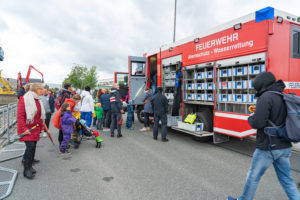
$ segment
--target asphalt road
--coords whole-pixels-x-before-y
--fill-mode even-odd
[[[135,131],[126,130],[123,126],[123,138],[111,138],[108,133],[101,133],[104,140],[101,149],[96,149],[94,140],[84,141],[79,149],[71,149],[72,153],[70,156],[63,156],[59,154],[57,145],[55,150],[47,138],[42,138],[38,144],[36,157],[42,161],[36,166],[37,174],[34,180],[28,180],[23,177],[21,159],[17,159],[1,163],[1,166],[18,170],[19,175],[12,193],[7,199],[15,200],[20,199],[27,200],[77,200],[81,199],[90,200],[100,199],[105,200],[199,200],[225,199],[229,195],[237,196],[241,194],[251,160],[249,156],[208,143],[202,143],[192,140],[190,136],[173,131],[168,132],[169,142],[153,141],[151,132],[142,133],[138,131],[142,124],[134,124]],[[256,194],[256,199],[267,200],[283,200],[287,198],[277,179],[273,168],[270,168],[263,177]],[[293,179],[300,181],[300,174],[292,170]],[[57,131],[51,128],[52,134],[57,139]]]

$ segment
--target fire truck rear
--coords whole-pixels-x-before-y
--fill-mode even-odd
[[[128,60],[129,70],[129,85],[130,97],[137,106],[139,117],[142,121],[143,104],[142,100],[144,87],[151,87],[154,91],[156,86],[161,86],[169,102],[170,115],[168,117],[168,125],[172,128],[198,137],[213,136],[216,143],[228,140],[229,136],[242,138],[257,134],[255,130],[250,127],[247,120],[250,113],[247,108],[256,103],[255,91],[252,84],[255,77],[263,71],[273,72],[277,79],[282,79],[286,85],[285,93],[294,93],[300,97],[300,17],[269,7],[263,9],[224,24],[207,31],[162,47],[155,51],[149,52],[142,57],[136,57],[130,56]],[[192,124],[181,122],[190,114],[197,115],[197,120]]]

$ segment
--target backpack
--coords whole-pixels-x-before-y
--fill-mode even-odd
[[[278,136],[283,138],[288,141],[298,143],[296,142],[300,142],[300,97],[299,97],[294,94],[284,94],[279,92],[271,91],[267,91],[269,92],[277,94],[282,96],[287,108],[287,114],[285,124],[280,126],[276,126],[274,123],[269,120],[268,120],[272,127],[266,127],[265,129],[265,133],[270,136]]]
[[[56,101],[55,102],[55,107],[58,111],[59,110],[62,104],[62,95],[59,95]]]

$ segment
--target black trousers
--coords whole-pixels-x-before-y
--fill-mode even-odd
[[[154,114],[154,120],[153,137],[156,138],[158,137],[158,135],[159,121],[161,121],[161,125],[162,131],[161,135],[162,139],[166,139],[167,131],[167,115],[165,114]]]
[[[48,129],[49,129],[50,119],[51,121],[51,115],[53,114],[49,113],[46,113],[46,116],[45,123]]]
[[[24,166],[24,170],[29,170],[32,166],[33,161],[35,156],[36,146],[37,142],[35,141],[25,141],[26,148],[25,150],[24,157],[25,161]]]
[[[150,118],[149,120],[150,116],[150,113],[144,113],[144,127],[150,127]]]
[[[103,122],[103,127],[109,128],[111,123],[111,110],[104,110],[103,113],[103,120],[102,118]]]
[[[63,140],[63,134],[62,130],[59,130],[58,140],[60,145],[61,145],[61,143]]]
[[[120,113],[111,113],[111,127],[110,125],[111,134],[114,135],[114,129],[116,129],[117,127],[118,131],[118,135],[121,135],[121,126],[117,124],[120,120],[122,116],[122,114]]]
[[[97,122],[97,117],[93,117],[93,126],[96,126]]]

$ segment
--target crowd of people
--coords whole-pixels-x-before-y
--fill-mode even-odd
[[[99,90],[95,101],[91,94],[91,88],[87,85],[81,93],[77,94],[73,89],[71,83],[66,83],[60,91],[58,96],[54,95],[57,92],[50,90],[48,86],[40,83],[30,83],[23,86],[18,92],[18,96],[19,100],[18,105],[17,126],[19,135],[24,134],[24,136],[19,140],[25,142],[26,148],[22,161],[24,167],[23,176],[29,179],[34,178],[36,171],[32,166],[40,161],[35,158],[36,145],[40,138],[40,134],[49,128],[51,117],[53,126],[58,129],[58,135],[59,149],[62,154],[69,154],[70,144],[75,144],[75,148],[80,144],[79,135],[79,131],[75,131],[78,126],[79,119],[84,120],[86,127],[96,126],[97,130],[110,131],[112,138],[116,128],[117,130],[117,137],[122,137],[121,128],[123,119],[122,115],[124,112],[119,92],[119,86],[116,82],[111,89]],[[55,114],[55,108],[57,111]]]
[[[60,144],[60,150],[62,154],[68,154],[69,144],[73,137],[75,138],[73,142],[78,142],[78,134],[75,133],[74,129],[77,119],[82,118],[88,127],[96,126],[98,130],[110,131],[111,138],[115,136],[115,130],[117,130],[117,138],[122,137],[121,124],[122,126],[124,110],[119,91],[119,86],[116,82],[111,89],[99,89],[95,102],[91,94],[91,88],[87,85],[81,95],[74,93],[73,89],[71,84],[65,84],[56,101],[48,86],[44,86],[40,83],[34,83],[25,85],[19,95],[17,129],[19,134],[26,134],[19,140],[25,142],[26,148],[23,158],[24,168],[24,177],[31,179],[35,176],[36,171],[31,165],[40,161],[35,158],[36,145],[40,137],[40,133],[44,131],[44,127],[49,127],[49,123],[55,107],[57,111],[54,116],[52,122],[55,128],[59,129],[58,140]],[[268,72],[263,72],[256,77],[253,83],[258,98],[256,108],[248,120],[251,127],[258,130],[256,143],[257,147],[254,153],[250,170],[247,177],[242,196],[238,198],[239,200],[246,199],[253,199],[260,180],[267,169],[273,164],[278,178],[289,199],[300,199],[299,192],[290,174],[290,170],[291,142],[279,137],[272,136],[272,144],[270,147],[270,139],[265,133],[265,129],[270,121],[279,126],[284,123],[287,115],[287,109],[282,97],[269,91],[282,92],[286,86],[281,80],[277,81],[272,73]],[[157,87],[155,93],[148,88],[144,88],[144,127],[139,131],[150,131],[150,116],[154,116],[153,139],[158,140],[158,133],[159,121],[161,121],[162,132],[161,136],[162,142],[167,142],[167,124],[168,102],[167,98],[163,95],[161,87]],[[128,93],[128,95],[125,99],[127,106],[127,112],[126,127],[130,130],[135,130],[132,126],[134,119],[134,107]],[[228,200],[235,200],[235,198],[229,196]]]

